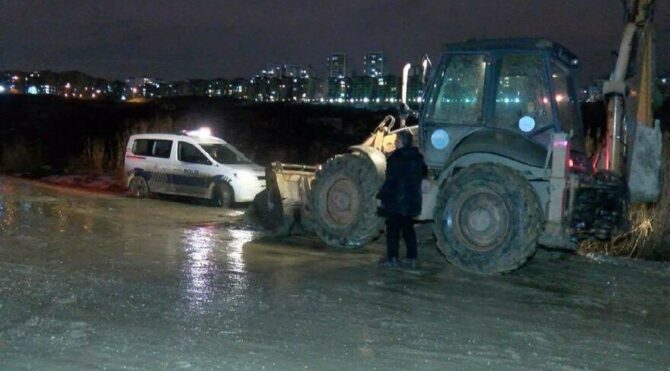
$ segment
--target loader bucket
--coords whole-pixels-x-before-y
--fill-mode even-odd
[[[311,188],[311,184],[317,170],[316,166],[293,164],[275,162],[266,168],[266,189],[257,195],[245,215],[248,222],[258,225],[277,235],[288,235],[307,231],[302,220],[306,217],[305,206],[307,202],[307,196]]]

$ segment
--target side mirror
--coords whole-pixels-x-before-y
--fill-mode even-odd
[[[398,114],[400,121],[400,126],[401,128],[406,126],[406,120],[410,117],[414,118],[418,118],[418,112],[411,109],[407,104],[403,102],[400,106],[398,110]]]

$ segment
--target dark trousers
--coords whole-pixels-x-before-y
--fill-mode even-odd
[[[405,216],[398,214],[392,214],[387,217],[386,224],[387,252],[389,258],[399,258],[399,241],[401,231],[407,248],[407,259],[417,259],[417,240],[412,217]]]

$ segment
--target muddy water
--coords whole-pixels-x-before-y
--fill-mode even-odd
[[[572,256],[541,254],[523,269],[505,276],[483,277],[468,275],[446,264],[427,239],[420,246],[421,269],[414,271],[379,269],[374,263],[383,250],[379,243],[357,252],[331,251],[310,238],[270,239],[242,224],[241,210],[225,211],[178,200],[140,200],[75,192],[0,177],[0,370],[44,369],[49,370],[102,369],[303,369],[535,369],[670,369],[670,271],[666,265],[621,261],[606,264]]]

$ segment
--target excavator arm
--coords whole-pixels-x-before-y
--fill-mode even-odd
[[[603,89],[607,104],[607,139],[602,148],[597,166],[598,173],[627,184],[631,202],[654,202],[660,194],[661,186],[660,176],[661,170],[661,136],[660,127],[654,122],[652,104],[654,92],[655,68],[655,38],[653,24],[653,9],[655,0],[626,0],[625,5],[625,16],[626,22],[619,49],[616,64],[609,80],[605,82]]]

